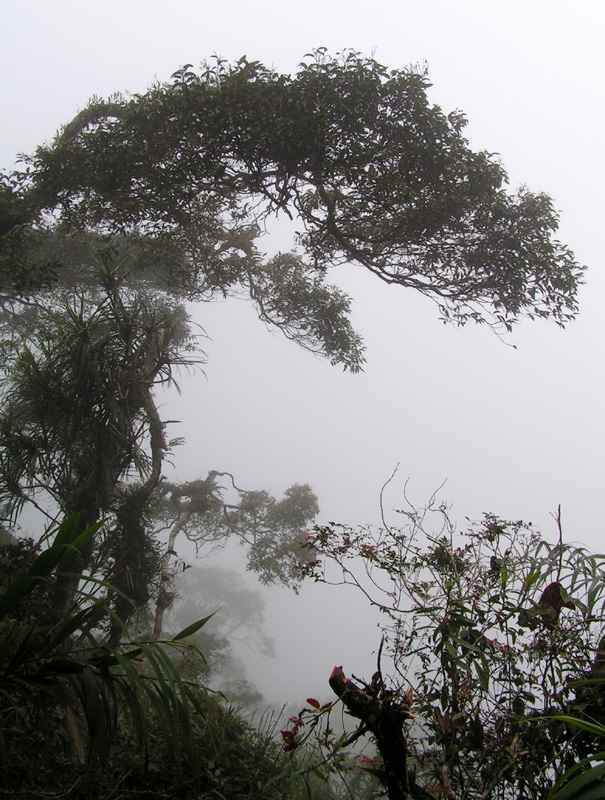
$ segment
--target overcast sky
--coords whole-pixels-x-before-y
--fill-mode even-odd
[[[513,185],[549,192],[561,214],[560,237],[589,268],[580,299],[581,316],[564,331],[549,323],[523,323],[504,343],[483,327],[451,328],[440,323],[435,305],[410,291],[382,285],[359,268],[340,267],[333,278],[353,296],[353,318],[367,345],[367,367],[363,375],[351,376],[306,353],[260,324],[248,304],[236,301],[195,308],[194,315],[210,338],[202,343],[209,357],[204,374],[183,378],[183,397],[167,396],[163,416],[183,421],[171,431],[188,439],[175,458],[179,478],[204,477],[211,468],[233,472],[241,486],[281,492],[293,482],[309,482],[319,496],[323,519],[354,523],[377,522],[379,489],[399,462],[399,472],[387,495],[387,508],[400,507],[403,482],[419,505],[445,480],[441,496],[451,502],[454,519],[477,518],[485,511],[534,522],[551,541],[557,535],[551,515],[561,503],[566,538],[603,551],[602,503],[605,459],[603,348],[605,293],[602,241],[603,218],[605,49],[602,40],[605,6],[602,2],[542,0],[412,0],[360,2],[261,0],[254,2],[157,1],[2,0],[0,25],[1,101],[0,166],[11,168],[18,152],[29,152],[48,139],[95,95],[144,91],[153,80],[166,80],[183,63],[197,65],[215,53],[233,61],[243,55],[289,73],[311,49],[325,45],[332,53],[351,47],[394,69],[426,61],[433,86],[429,96],[447,112],[459,108],[468,115],[467,137],[475,148],[499,153]],[[340,625],[351,642],[346,650],[328,623],[306,627],[312,592],[307,590],[299,601],[282,592],[268,610],[270,626],[289,614],[291,632],[277,651],[283,670],[295,671],[302,658],[301,642],[312,640],[316,663],[298,678],[301,692],[313,692],[312,681],[324,681],[336,662],[360,674],[366,665],[352,664],[378,645],[368,617],[360,635],[355,624],[364,607],[357,603]],[[280,231],[273,241],[263,242],[269,251],[288,248],[288,231]]]

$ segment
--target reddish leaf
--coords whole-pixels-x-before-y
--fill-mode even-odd
[[[564,602],[562,594],[562,587],[560,583],[556,582],[553,582],[544,589],[540,599],[540,605],[550,605],[557,613],[564,607],[573,609],[573,604],[569,602]]]
[[[280,731],[281,734],[284,740],[284,744],[283,748],[285,752],[291,751],[297,748],[299,744],[295,738],[298,728],[293,729],[295,730],[284,730]]]
[[[316,709],[320,709],[320,704],[316,699],[312,698],[307,698],[306,702],[311,706],[315,708]]]

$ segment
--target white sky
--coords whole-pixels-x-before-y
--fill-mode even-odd
[[[164,416],[183,420],[172,435],[185,435],[188,444],[176,453],[177,473],[184,480],[206,474],[210,468],[231,470],[241,486],[281,491],[293,482],[310,482],[319,496],[323,519],[360,523],[377,521],[379,489],[399,462],[399,477],[388,494],[387,507],[398,507],[404,479],[419,505],[447,478],[443,494],[460,524],[489,510],[506,518],[531,520],[554,540],[556,527],[549,514],[562,504],[565,537],[604,550],[602,512],[605,454],[603,357],[605,290],[602,249],[605,111],[604,3],[545,0],[412,0],[361,2],[258,0],[254,2],[158,1],[0,0],[0,105],[3,123],[0,135],[0,165],[10,169],[18,152],[30,152],[82,109],[91,95],[143,91],[154,79],[165,80],[183,63],[198,64],[215,53],[232,60],[244,55],[289,72],[313,47],[354,48],[393,68],[427,60],[432,81],[431,99],[448,111],[459,107],[470,118],[467,133],[473,147],[499,153],[513,184],[550,192],[561,215],[560,237],[589,268],[578,320],[563,331],[548,323],[523,323],[505,345],[484,328],[443,327],[433,304],[409,291],[384,286],[355,268],[340,268],[334,277],[354,297],[354,321],[366,340],[368,365],[363,376],[346,375],[265,329],[243,301],[197,308],[194,315],[212,339],[204,344],[210,358],[204,374],[183,380],[183,397],[166,400]],[[349,623],[339,622],[350,642],[347,650],[329,622],[333,602],[326,593],[320,611],[310,602],[319,596],[313,586],[298,600],[280,592],[269,613],[270,626],[285,618],[291,633],[282,635],[279,666],[298,677],[303,700],[338,662],[359,674],[377,641],[368,621],[360,633],[356,625],[364,606],[347,607]],[[316,659],[299,670],[310,641]],[[259,665],[256,676],[262,685],[266,665]]]

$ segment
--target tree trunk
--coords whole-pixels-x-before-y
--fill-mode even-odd
[[[171,605],[173,598],[173,594],[170,590],[172,578],[170,570],[170,564],[171,556],[175,555],[174,546],[175,541],[178,534],[191,518],[192,514],[191,510],[186,510],[174,525],[170,533],[166,551],[163,556],[161,562],[160,585],[156,606],[154,621],[154,627],[151,640],[156,641],[160,638],[163,628],[163,621],[165,612]]]

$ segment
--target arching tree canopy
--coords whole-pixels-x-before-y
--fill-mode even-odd
[[[554,238],[559,224],[550,197],[523,189],[514,194],[506,190],[506,173],[494,155],[472,151],[462,134],[466,119],[458,111],[447,115],[427,99],[428,78],[419,69],[390,70],[353,52],[333,58],[318,50],[290,77],[243,58],[235,66],[219,60],[196,71],[186,65],[167,83],[158,84],[142,95],[91,101],[52,141],[27,159],[27,172],[5,177],[0,205],[1,258],[18,289],[41,279],[45,266],[56,271],[69,260],[69,247],[58,242],[56,232],[73,236],[111,237],[114,245],[136,248],[142,268],[193,299],[244,291],[254,299],[261,316],[307,347],[356,371],[363,361],[361,343],[348,322],[349,299],[325,281],[328,268],[344,262],[362,265],[387,283],[413,288],[437,301],[445,317],[462,323],[470,318],[509,328],[521,316],[552,318],[561,325],[574,316],[582,270],[571,252]],[[298,222],[297,251],[267,259],[256,244],[269,216],[284,213]]]

